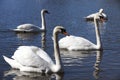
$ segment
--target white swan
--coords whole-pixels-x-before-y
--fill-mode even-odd
[[[56,61],[54,65],[54,63],[47,53],[41,49],[35,46],[21,46],[17,49],[12,57],[13,58],[9,58],[5,56],[3,56],[5,61],[13,68],[16,68],[21,70],[19,71],[33,72],[48,73],[50,72],[57,73],[64,71],[62,69],[62,67],[60,53],[59,49],[58,40],[58,33],[62,33],[65,34],[66,32],[66,31],[62,26],[58,26],[54,28],[53,34],[54,40],[53,39],[54,45],[54,49],[55,61]]]
[[[107,22],[108,18],[107,16],[104,12],[103,14],[103,9],[100,9],[99,12],[94,13],[89,15],[86,17],[85,16],[86,21],[94,21],[94,17],[97,13],[100,17],[103,17],[105,22],[106,20]],[[99,16],[97,19],[100,20]],[[103,21],[103,20],[102,19],[102,21]]]
[[[41,12],[41,13],[42,27],[41,28],[38,26],[32,24],[26,23],[28,24],[22,24],[18,26],[17,25],[17,29],[13,29],[13,31],[18,32],[36,32],[45,31],[46,29],[45,15],[45,13],[49,13],[46,9],[42,9]]]
[[[99,26],[98,19],[97,19],[99,16],[97,13],[94,17],[94,22],[95,26],[96,36],[97,44],[95,44],[88,40],[82,37],[75,36],[71,35],[72,36],[67,36],[59,40],[59,45],[61,49],[74,50],[101,50],[102,49],[102,45],[100,35],[99,27],[97,26]]]

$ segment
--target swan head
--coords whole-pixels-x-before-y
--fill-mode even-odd
[[[105,22],[107,20],[103,15],[99,15],[99,18],[101,22]]]
[[[44,13],[50,14],[49,13],[47,9],[42,9],[41,12],[41,13],[45,14]]]
[[[107,17],[105,13],[103,13],[103,9],[101,8],[98,13],[99,15],[99,17],[100,21],[105,22],[107,19],[108,21]]]
[[[106,18],[101,14],[103,13],[97,13],[94,17],[94,19],[98,20],[102,22],[105,22],[106,20]]]
[[[61,33],[67,36],[69,36],[69,35],[66,31],[66,29],[62,26],[56,26],[54,29],[53,33],[56,34]]]

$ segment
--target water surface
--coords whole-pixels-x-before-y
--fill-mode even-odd
[[[64,80],[120,80],[120,62],[119,64],[120,58],[120,49],[119,51],[120,45],[120,24],[119,22],[120,18],[119,13],[120,15],[120,1],[118,0],[64,0],[1,0],[0,3],[0,62],[0,80],[47,80],[51,79]],[[32,45],[36,46],[41,47],[53,58],[54,58],[53,51],[52,32],[53,28],[57,25],[61,25],[65,27],[70,34],[84,37],[95,43],[96,43],[95,37],[94,24],[90,22],[86,22],[83,17],[87,16],[91,13],[97,12],[100,8],[103,8],[105,13],[108,15],[108,21],[102,24],[101,23],[100,29],[103,46],[103,52],[99,51],[69,51],[61,50],[61,55],[64,67],[64,74],[52,74],[50,75],[34,73],[29,73],[21,72],[18,70],[11,69],[11,68],[3,59],[2,55],[6,56],[11,57],[18,46],[25,45]],[[46,23],[47,28],[46,37],[45,36],[46,40],[45,44],[42,37],[45,33],[35,34],[17,34],[15,33],[10,30],[15,28],[19,25],[25,23],[31,23],[36,25],[41,26],[40,12],[42,9],[46,9],[51,13],[47,15],[46,16]],[[59,38],[64,37],[61,34]]]

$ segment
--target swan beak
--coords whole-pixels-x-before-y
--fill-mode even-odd
[[[70,36],[67,32],[63,32],[64,35],[66,36]]]
[[[105,18],[100,16],[100,21],[105,22]]]
[[[101,22],[105,22],[105,19],[103,18],[99,20],[103,21]]]

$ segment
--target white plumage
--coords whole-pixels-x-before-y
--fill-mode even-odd
[[[64,49],[73,50],[87,50],[96,48],[96,45],[91,42],[88,40],[82,37],[81,37],[70,35],[71,36],[67,36],[59,40],[59,44],[60,48]]]
[[[6,62],[13,68],[16,68],[21,70],[19,71],[34,72],[47,73],[51,72],[55,73],[58,72],[62,72],[62,68],[60,55],[58,41],[57,42],[57,37],[58,33],[64,33],[65,31],[66,30],[62,27],[60,26],[56,26],[58,27],[55,27],[53,34],[54,40],[54,49],[55,59],[56,63],[54,63],[48,54],[40,48],[39,48],[35,46],[21,46],[17,49],[12,57],[13,58],[9,58],[5,56],[3,56]]]
[[[94,17],[96,14],[100,16],[101,17],[103,17],[105,22],[106,20],[107,22],[108,18],[107,16],[104,12],[103,14],[103,9],[100,9],[99,12],[94,13],[89,15],[86,17],[84,18],[88,21],[94,21]],[[98,18],[96,19],[100,20],[99,16]]]
[[[99,16],[97,13],[94,17],[95,30],[96,34],[96,38],[97,44],[95,44],[88,40],[82,37],[75,36],[71,35],[72,36],[67,36],[59,40],[59,45],[61,49],[74,50],[98,50],[102,49],[102,45],[100,35],[99,26],[98,28],[99,22],[98,24],[98,19],[97,19]]]
[[[46,9],[42,9],[41,12],[41,16],[42,24],[41,22],[42,26],[40,29],[40,27],[33,24],[28,23],[26,24],[22,24],[18,26],[17,25],[17,29],[13,29],[13,31],[18,32],[36,32],[45,31],[46,29],[45,15],[45,13],[49,13],[48,12]]]
[[[41,72],[42,74],[42,70],[44,71],[45,69],[48,73],[49,69],[49,66],[52,66],[54,64],[50,57],[48,56],[46,52],[45,52],[41,49],[37,47],[33,46],[20,46],[15,52],[13,56],[12,55],[12,59],[8,58],[4,56],[5,61],[9,63],[13,69],[14,68],[20,69],[20,71],[24,71],[35,72]]]

